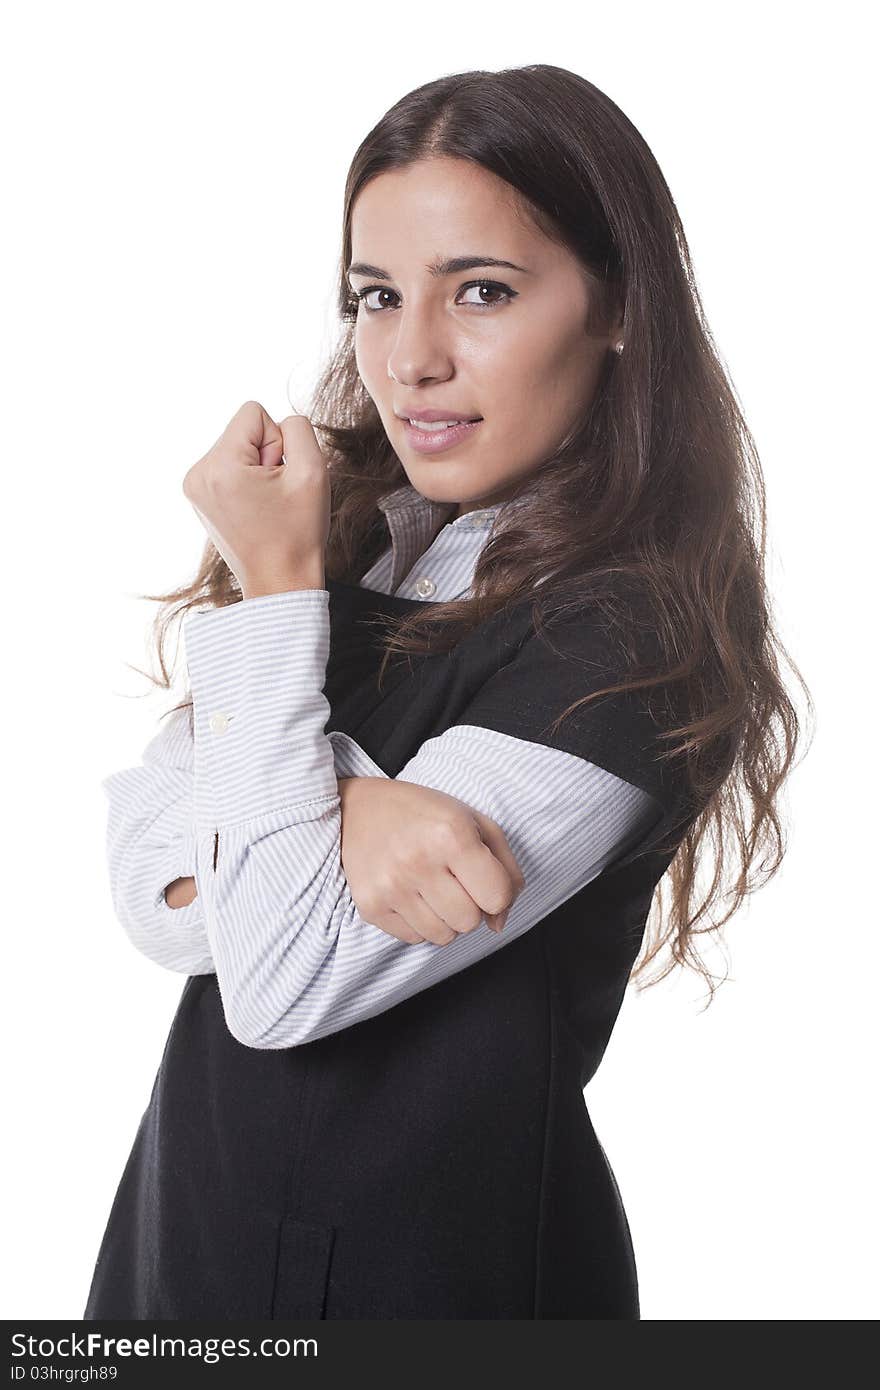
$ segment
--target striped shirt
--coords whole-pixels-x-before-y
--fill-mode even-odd
[[[189,974],[216,973],[227,1025],[237,1041],[256,1048],[289,1048],[349,1027],[437,983],[515,940],[588,883],[649,829],[657,811],[648,793],[573,754],[477,726],[457,725],[424,743],[397,779],[438,789],[477,809],[500,825],[526,881],[499,935],[482,923],[444,945],[401,942],[359,916],[340,863],[341,812],[336,777],[387,775],[347,733],[323,731],[330,712],[323,690],[329,647],[329,592],[324,589],[269,594],[190,614],[183,624],[196,732],[190,735],[187,710],[174,712],[142,753],[142,765],[113,773],[101,783],[108,798],[107,853],[114,912],[135,947],[163,967]],[[432,503],[407,484],[382,498],[392,543],[360,582],[372,590],[435,601],[467,596],[477,559],[503,504],[451,518],[455,505]],[[170,908],[163,891],[177,877],[196,880],[197,896],[186,908]]]

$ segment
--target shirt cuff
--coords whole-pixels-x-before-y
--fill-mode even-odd
[[[309,589],[269,594],[190,614],[183,624],[187,663],[193,698],[194,738],[194,815],[198,833],[216,830],[283,808],[303,808],[301,819],[312,819],[316,802],[337,797],[338,791],[332,745],[323,732],[331,711],[323,691],[330,643],[329,590]]]
[[[333,748],[336,774],[337,778],[356,777],[373,777],[389,779],[389,776],[351,736],[340,730],[332,730],[328,736]]]

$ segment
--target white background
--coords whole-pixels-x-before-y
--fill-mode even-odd
[[[169,700],[126,666],[146,664],[154,605],[136,599],[191,578],[206,538],[180,484],[243,401],[256,397],[277,420],[288,414],[287,374],[310,383],[332,338],[344,177],[357,144],[403,93],[443,73],[548,61],[575,70],[605,90],[639,126],[664,171],[684,221],[710,323],[758,444],[767,480],[771,580],[780,632],[808,680],[817,708],[817,734],[784,804],[790,847],[781,872],[724,930],[731,976],[705,1013],[702,981],[691,973],[627,998],[602,1066],[585,1097],[618,1179],[634,1235],[644,1320],[876,1318],[876,745],[872,584],[876,550],[876,288],[869,193],[877,128],[860,6],[545,3],[516,17],[508,4],[323,8],[313,28],[294,4],[177,4],[31,4],[6,17],[0,74],[3,127],[3,390],[4,594],[5,974],[4,1318],[80,1318],[113,1194],[146,1103],[183,981],[136,954],[113,916],[105,864],[103,776],[136,763]]]

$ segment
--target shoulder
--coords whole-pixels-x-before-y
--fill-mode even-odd
[[[467,713],[467,720],[579,756],[640,787],[665,804],[678,801],[683,786],[674,760],[662,755],[671,747],[666,733],[677,724],[674,691],[664,677],[665,660],[650,596],[626,577],[616,576],[587,591],[569,591],[546,600],[520,628],[520,641],[501,669],[480,689]]]
[[[625,577],[614,576],[590,587],[567,591],[516,605],[520,617],[519,636],[511,667],[523,678],[530,676],[543,693],[551,680],[558,690],[579,689],[584,693],[598,692],[600,685],[634,685],[645,678],[656,682],[663,674],[666,663],[660,638],[656,606],[642,588]]]

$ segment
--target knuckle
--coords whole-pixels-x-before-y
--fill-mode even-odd
[[[516,895],[507,889],[503,889],[494,894],[487,894],[486,897],[487,904],[486,911],[491,915],[495,916],[501,913],[509,910],[512,905]]]
[[[352,893],[352,899],[359,914],[363,920],[373,924],[377,924],[377,916],[382,914],[379,902],[369,894],[358,893],[356,897]]]
[[[455,852],[461,849],[469,843],[472,837],[468,834],[460,817],[445,815],[437,822],[436,831],[437,840],[441,848],[446,852]]]
[[[414,937],[412,930],[398,915],[390,911],[380,909],[374,912],[362,913],[362,919],[366,925],[372,926],[387,935],[408,943],[414,942],[418,938]]]
[[[362,914],[388,914],[393,896],[391,889],[382,881],[372,880],[367,888],[363,890],[358,890],[357,901]],[[370,918],[375,921],[375,916]]]
[[[398,878],[416,887],[426,871],[436,866],[436,848],[425,844],[422,838],[417,842],[407,843],[402,839],[397,843],[393,852],[392,859]]]
[[[396,884],[396,876],[385,871],[373,876],[368,895],[375,901],[384,905],[394,896]]]
[[[396,939],[406,942],[410,942],[412,938],[411,930],[393,919],[384,918],[377,924],[382,931]]]
[[[462,934],[467,934],[477,929],[483,918],[483,914],[475,907],[473,911],[463,918],[460,926],[457,927],[458,932]]]

